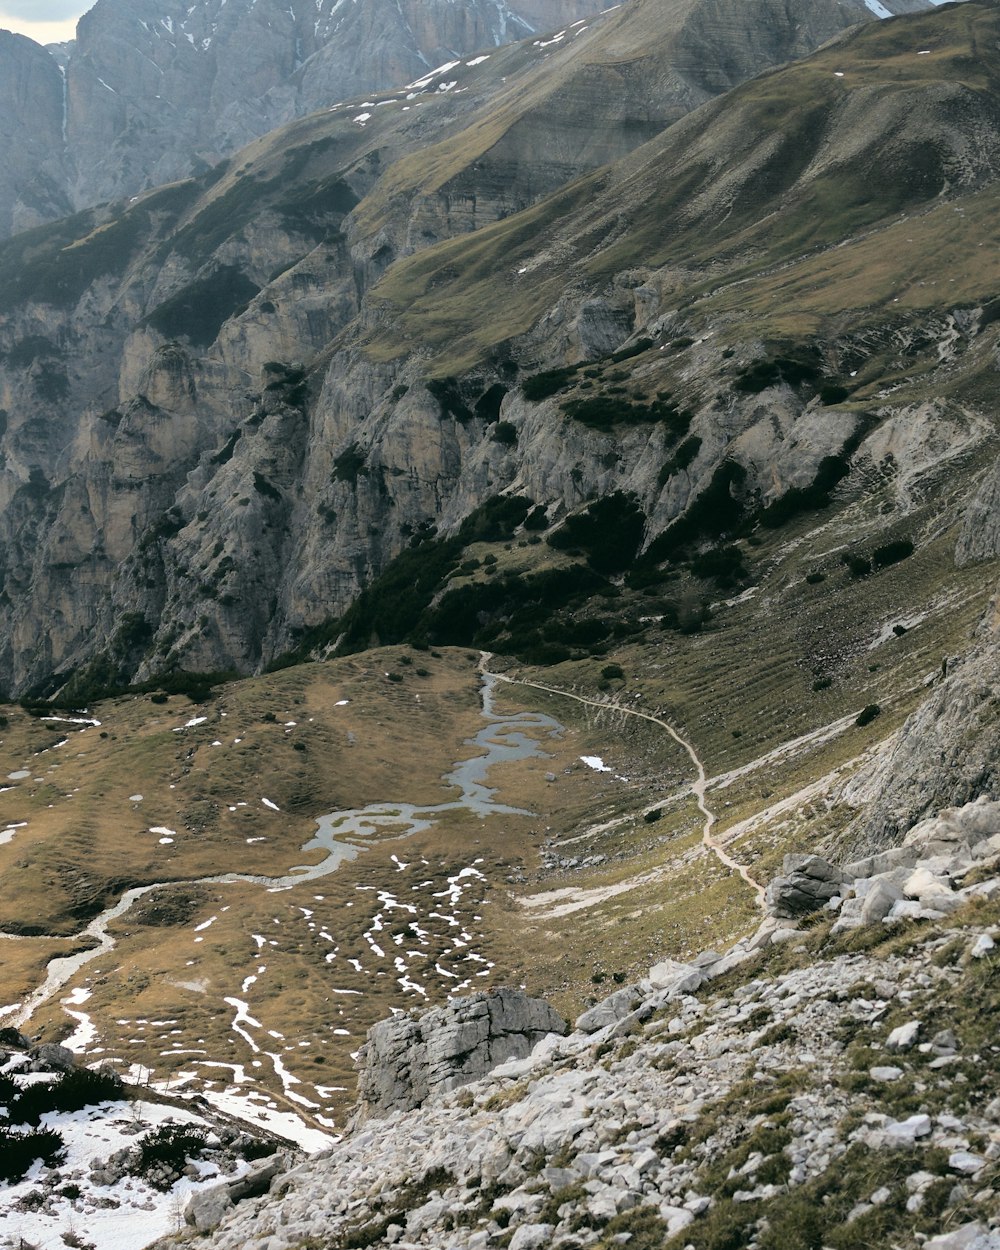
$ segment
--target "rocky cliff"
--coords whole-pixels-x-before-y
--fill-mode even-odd
[[[397,4],[378,0],[344,6],[332,0],[296,5],[270,0],[210,0],[193,5],[174,0],[99,0],[80,20],[75,43],[59,58],[20,36],[3,35],[4,83],[0,111],[5,123],[0,151],[7,174],[0,209],[0,235],[6,235],[102,201],[132,195],[203,169],[283,122],[336,103],[411,82],[438,66],[589,17],[600,8],[587,0],[531,0],[512,8],[502,0]]]
[[[315,116],[253,146],[233,167],[25,235],[0,257],[8,315],[3,330],[3,678],[12,690],[51,689],[82,668],[91,688],[172,667],[249,670],[275,659],[342,612],[416,535],[453,534],[471,512],[505,490],[544,504],[550,521],[615,492],[634,495],[647,566],[747,524],[772,503],[792,511],[828,498],[853,455],[879,478],[891,460],[905,511],[949,457],[989,444],[989,427],[974,403],[935,403],[933,387],[954,374],[975,390],[993,343],[987,270],[962,272],[948,293],[974,311],[961,317],[927,306],[909,272],[928,240],[897,240],[892,213],[934,205],[942,187],[968,208],[934,210],[952,228],[974,234],[992,190],[997,160],[992,95],[963,80],[963,57],[991,15],[977,8],[877,24],[795,67],[712,101],[602,172],[551,191],[631,141],[618,95],[593,88],[629,55],[630,72],[657,128],[691,103],[691,49],[710,44],[713,63],[736,66],[718,88],[750,71],[745,31],[711,5],[672,8],[636,3],[566,48],[522,44],[479,65],[454,68],[454,91],[435,78],[406,98]],[[849,279],[839,270],[810,287],[811,251],[851,238],[850,265],[878,225],[900,263],[880,280],[905,292],[874,315],[870,288],[854,293],[869,310],[857,325],[823,312]],[[786,56],[858,11],[811,6],[809,24],[787,23],[762,0],[751,27],[774,31],[760,57]],[[775,310],[773,265],[802,269],[795,316],[745,317],[733,307],[726,282],[740,281],[749,306]],[[715,530],[694,519],[661,543],[663,530],[711,490],[725,490],[733,504]],[[549,116],[571,118],[588,143],[539,152],[533,137]],[[569,366],[541,399],[518,386],[541,366]],[[885,401],[884,378],[910,372],[909,391]],[[892,167],[899,173],[872,197],[868,170]],[[939,483],[959,508],[960,480]],[[874,131],[857,125],[874,110],[883,121]],[[976,72],[990,83],[993,62],[982,57]]]

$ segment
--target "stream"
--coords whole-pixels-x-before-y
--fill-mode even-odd
[[[487,723],[465,744],[484,752],[461,761],[441,780],[459,791],[458,797],[429,807],[403,802],[372,803],[362,808],[334,812],[318,818],[316,835],[302,847],[302,852],[321,851],[326,855],[315,865],[295,865],[281,878],[227,872],[191,880],[148,884],[127,890],[117,902],[92,920],[77,936],[95,939],[96,945],[74,955],[52,959],[47,966],[45,980],[24,1002],[0,1010],[0,1021],[7,1025],[23,1026],[38,1008],[55,996],[86,964],[115,949],[115,939],[107,932],[111,923],[129,911],[135,902],[152,891],[196,885],[246,883],[257,884],[273,892],[284,890],[322,878],[337,870],[341,864],[356,858],[379,830],[392,829],[399,838],[427,830],[444,813],[462,811],[481,818],[491,815],[534,815],[529,811],[495,802],[496,788],[487,784],[488,773],[495,765],[545,757],[546,753],[531,732],[556,736],[564,730],[559,722],[543,713],[521,711],[504,716],[495,711],[496,675],[482,672],[482,715]],[[0,932],[0,940],[37,940]]]

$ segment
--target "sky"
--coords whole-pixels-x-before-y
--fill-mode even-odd
[[[60,42],[74,38],[77,19],[93,4],[91,0],[56,0],[0,0],[0,29],[7,29],[27,36],[41,43]]]

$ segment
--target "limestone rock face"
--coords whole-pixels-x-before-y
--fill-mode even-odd
[[[984,474],[978,489],[967,506],[956,545],[956,562],[960,567],[976,561],[992,559],[1000,554],[1000,457]]]
[[[64,159],[64,79],[56,59],[37,44],[23,36],[0,30],[0,155],[5,173],[0,183],[0,238],[71,212]]]
[[[359,1106],[363,1117],[380,1118],[392,1112],[418,1107],[435,1094],[446,1092],[478,1079],[507,1060],[526,1058],[538,1041],[550,1034],[565,1034],[567,1025],[548,1004],[516,990],[502,989],[462,998],[418,1016],[396,1016],[373,1026],[359,1055]]]
[[[279,124],[340,101],[402,85],[443,64],[590,16],[602,7],[593,0],[532,0],[509,6],[501,0],[408,0],[370,0],[344,5],[331,0],[294,4],[279,0],[205,0],[193,6],[184,0],[99,0],[80,20],[76,41],[60,59],[25,37],[0,32],[0,155],[6,176],[0,194],[0,237],[102,201],[132,194],[200,171]]]
[[[975,646],[965,659],[948,662],[948,675],[908,719],[873,766],[855,778],[844,790],[845,800],[860,810],[849,831],[850,844],[865,854],[900,842],[925,815],[943,807],[965,804],[976,798],[1000,799],[1000,745],[995,728],[1000,721],[1000,605],[994,604],[979,628]]]
[[[854,441],[867,478],[885,477],[904,499],[957,444],[972,452],[989,425],[943,404],[884,405],[867,435],[856,406],[824,404],[821,387],[734,385],[773,349],[743,330],[729,343],[726,317],[696,328],[676,306],[686,280],[671,263],[647,265],[648,239],[659,239],[661,198],[691,184],[671,221],[723,229],[732,208],[704,160],[706,144],[729,190],[770,219],[792,195],[754,173],[774,143],[756,134],[747,90],[732,93],[636,149],[648,132],[767,59],[788,54],[867,12],[863,4],[816,3],[780,15],[771,0],[688,0],[667,6],[639,0],[546,48],[534,39],[455,69],[456,91],[416,88],[413,105],[317,113],[254,143],[232,166],[46,227],[27,252],[11,241],[3,252],[0,341],[0,688],[48,695],[78,674],[77,691],[181,669],[258,671],[328,625],[422,532],[453,536],[472,511],[504,491],[542,501],[553,524],[605,495],[630,494],[643,513],[646,548],[710,488],[722,466],[738,466],[747,507],[766,507],[792,490],[808,492],[819,471]],[[676,448],[664,423],[622,424],[610,433],[566,418],[563,394],[529,402],[519,384],[538,369],[599,359],[649,337],[661,352],[695,452],[668,472]],[[77,83],[108,146],[116,144],[114,81],[92,57],[113,55],[88,27],[114,6],[122,67],[133,56],[127,0],[99,0],[81,32]],[[233,0],[215,9],[219,28],[185,26],[186,10],[171,17],[176,55],[149,45],[145,59],[183,82],[189,57],[251,12]],[[411,282],[443,305],[407,320],[422,296],[392,296],[392,279],[415,261],[435,267],[448,239],[457,260]],[[480,337],[459,364],[442,365],[425,330],[471,324]],[[531,254],[515,267],[489,240],[525,204],[536,214],[521,234]],[[1000,164],[995,137],[970,146],[956,121],[949,142],[976,155],[962,166],[971,186]],[[993,95],[969,97],[962,116],[973,138],[989,130]],[[693,90],[699,50],[734,76]],[[462,277],[468,259],[460,245],[489,249],[473,267],[489,278],[471,295]],[[586,188],[540,200],[557,183],[592,171]],[[593,163],[632,147],[611,177],[592,170]],[[150,0],[134,39],[151,39],[157,11]],[[821,140],[842,151],[838,105]],[[445,372],[461,393],[457,409],[439,399]],[[857,348],[836,340],[823,345],[833,362]],[[504,444],[490,435],[497,418],[516,436]]]

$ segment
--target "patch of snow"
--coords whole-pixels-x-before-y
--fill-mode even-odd
[[[606,765],[600,756],[581,756],[580,759],[586,766],[598,772],[605,773],[609,773],[613,770]]]

